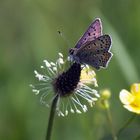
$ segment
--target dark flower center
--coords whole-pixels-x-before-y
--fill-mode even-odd
[[[55,92],[56,93],[61,96],[64,97],[69,95],[72,94],[73,91],[75,90],[80,79],[81,69],[81,65],[77,63],[73,63],[69,69],[61,74],[55,79],[54,78],[53,85]]]

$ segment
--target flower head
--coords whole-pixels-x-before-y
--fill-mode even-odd
[[[91,88],[87,85],[85,84],[87,83],[94,84],[92,85],[97,86],[97,82],[95,77],[95,73],[92,69],[91,71],[87,66],[82,68],[80,64],[75,63],[71,64],[70,62],[66,61],[64,61],[63,56],[60,52],[59,57],[55,63],[53,62],[49,62],[46,60],[44,60],[45,66],[40,67],[44,70],[44,74],[41,74],[35,70],[34,73],[35,73],[35,77],[39,80],[40,83],[36,85],[31,85],[32,89],[32,90],[36,95],[40,95],[40,99],[41,103],[49,107],[55,97],[58,96],[58,101],[56,110],[58,115],[60,116],[64,116],[68,115],[69,112],[74,113],[79,113],[86,112],[87,110],[87,104],[84,102],[87,101],[91,107],[93,105],[97,99],[98,99],[99,95],[96,90]],[[66,70],[65,67],[66,63],[68,62],[69,66]]]
[[[125,108],[130,111],[135,113],[140,114],[140,83],[136,83],[132,85],[131,88],[130,92],[124,89],[120,92],[120,99],[122,103],[123,103]]]
[[[85,65],[87,66],[82,69],[80,78],[82,82],[88,84],[92,84],[93,83],[95,87],[98,87],[97,81],[95,77],[96,75],[96,73],[92,70],[90,69],[88,65]]]
[[[104,89],[100,91],[100,95],[99,106],[103,109],[108,109],[110,107],[109,100],[111,96],[111,91],[108,89]]]

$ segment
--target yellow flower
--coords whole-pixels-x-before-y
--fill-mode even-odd
[[[125,108],[130,111],[135,113],[140,114],[140,82],[139,84],[137,83],[136,83],[132,85],[131,88],[130,92],[124,89],[120,92],[120,99],[122,103],[123,103]]]

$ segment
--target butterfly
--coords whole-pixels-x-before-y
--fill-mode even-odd
[[[108,63],[113,55],[110,51],[111,45],[111,37],[108,35],[103,35],[102,32],[102,24],[100,19],[98,18],[96,18],[95,21],[93,21],[84,34],[79,40],[74,48],[71,48],[69,51],[69,58],[77,63],[83,64],[87,64],[97,69],[104,68],[106,68],[108,64]]]

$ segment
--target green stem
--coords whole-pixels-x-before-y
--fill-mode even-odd
[[[135,119],[137,115],[135,114],[133,114],[132,117],[129,118],[119,130],[117,134],[118,137],[130,123]]]
[[[106,108],[107,112],[107,115],[109,122],[111,130],[113,140],[117,140],[117,137],[114,130],[112,118],[111,113],[109,108]]]
[[[46,139],[44,140],[50,140],[51,139],[51,135],[53,124],[55,113],[57,103],[58,99],[58,96],[56,96],[53,100],[51,107],[49,119],[48,124],[47,132]]]

